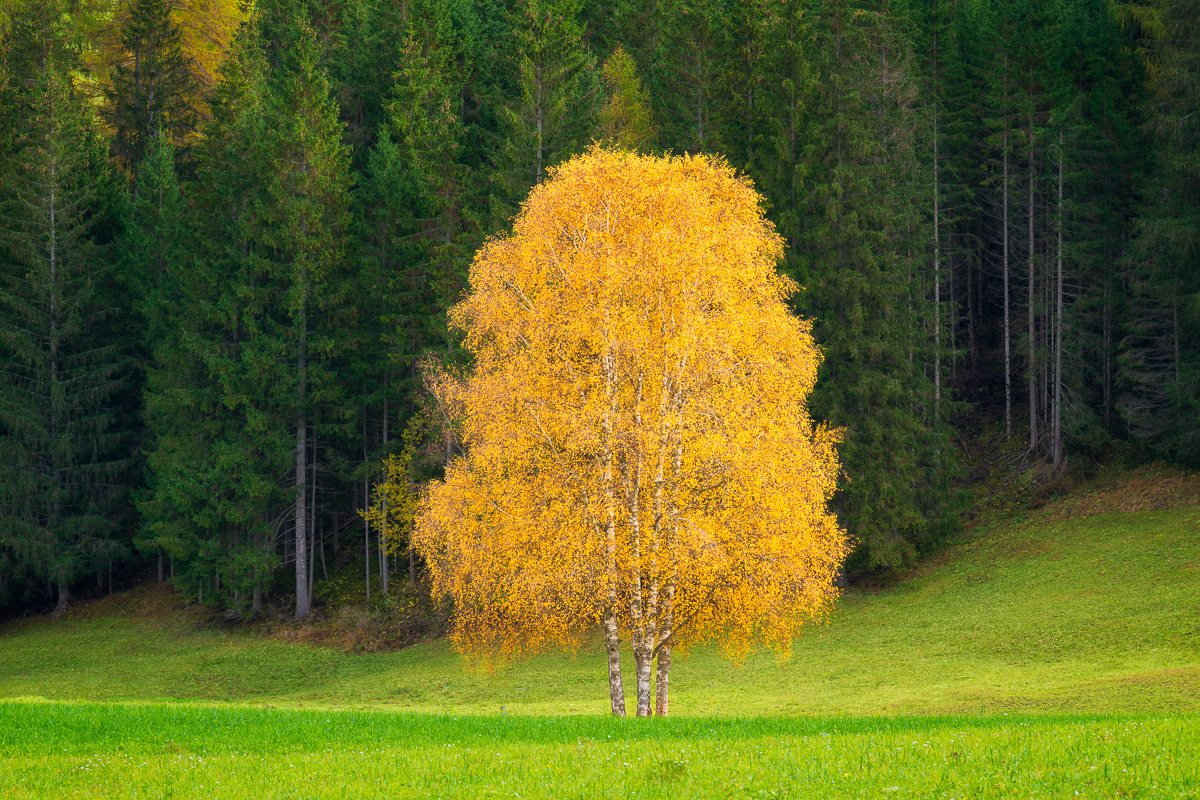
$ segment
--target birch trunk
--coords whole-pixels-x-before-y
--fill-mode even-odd
[[[643,640],[640,646],[635,647],[634,653],[637,691],[637,717],[647,717],[652,716],[651,680],[653,663],[653,659],[650,654],[652,648]]]
[[[606,548],[607,597],[604,615],[605,642],[608,665],[611,711],[614,716],[626,717],[625,699],[620,662],[620,638],[616,614],[619,600],[617,590],[615,497],[613,483],[613,432],[615,412],[615,379],[611,353],[605,356],[604,363],[607,397],[606,417],[604,421],[605,431],[605,444],[603,456],[603,484],[606,508],[605,534]]]
[[[677,567],[673,567],[663,590],[662,607],[662,618],[656,650],[657,665],[655,707],[655,716],[666,717],[669,712],[669,676],[671,664],[672,639],[674,632],[674,601],[677,578]],[[681,421],[676,421],[673,467],[672,497],[668,523],[666,527],[666,550],[668,559],[673,565],[679,516],[678,484],[682,471],[682,436]]]
[[[643,533],[641,523],[640,491],[643,479],[644,461],[643,450],[639,442],[636,448],[632,472],[626,472],[626,485],[632,552],[631,556],[630,599],[631,642],[635,664],[635,680],[637,703],[636,714],[639,718],[651,715],[650,679],[653,642],[649,640],[646,609],[643,604],[646,580],[642,568],[642,544]],[[634,412],[634,431],[641,432],[643,424],[642,406],[643,394],[643,375],[638,375]]]

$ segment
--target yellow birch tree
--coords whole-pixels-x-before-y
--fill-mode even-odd
[[[629,638],[634,656],[638,716],[667,713],[671,647],[716,640],[733,656],[761,643],[786,649],[802,625],[827,613],[836,595],[834,575],[849,546],[828,505],[837,478],[836,432],[813,424],[805,408],[820,358],[807,322],[790,315],[785,300],[795,286],[774,271],[783,248],[752,185],[719,159],[705,156],[658,158],[596,147],[559,168],[530,194],[510,234],[490,240],[471,264],[469,296],[450,313],[475,361],[465,375],[435,374],[428,381],[459,426],[465,454],[448,464],[444,480],[432,483],[414,522],[413,542],[428,564],[435,592],[454,598],[454,639],[461,650],[517,656],[551,646],[577,646],[582,634],[600,622],[605,632],[612,712],[626,713],[619,650],[622,635]]]

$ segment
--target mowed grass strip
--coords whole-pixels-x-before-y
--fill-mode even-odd
[[[790,659],[765,651],[733,664],[714,646],[697,646],[687,658],[677,658],[672,673],[672,714],[691,716],[1033,712],[1117,713],[1200,712],[1200,535],[1200,509],[1194,506],[1168,511],[1115,512],[1079,518],[1051,515],[1025,522],[1006,520],[977,529],[904,582],[879,592],[849,591],[826,625],[814,626],[796,642]],[[598,638],[575,654],[549,653],[491,671],[471,667],[442,640],[391,653],[359,654],[265,637],[253,626],[197,625],[178,614],[143,617],[131,612],[132,601],[113,598],[65,620],[17,623],[0,629],[0,697],[30,696],[88,700],[211,700],[294,706],[337,706],[457,714],[603,714],[607,704],[605,661]]]
[[[1200,797],[1200,719],[1190,714],[1137,717],[1007,716],[617,720],[601,717],[457,717],[380,712],[171,705],[0,701],[0,792],[5,798],[132,797],[274,798],[281,797],[568,797],[572,798],[861,797],[1115,797]]]

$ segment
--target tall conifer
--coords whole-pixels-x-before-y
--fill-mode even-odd
[[[1200,4],[1194,0],[1174,0],[1164,9],[1165,36],[1160,49],[1159,93],[1150,106],[1146,129],[1157,148],[1157,164],[1144,190],[1144,210],[1130,267],[1131,315],[1121,346],[1119,408],[1133,438],[1153,454],[1176,458],[1191,465],[1200,462],[1200,163],[1195,156],[1200,150]]]
[[[546,169],[582,150],[594,128],[598,97],[599,77],[594,59],[586,46],[580,16],[581,0],[518,0],[511,12],[508,56],[516,91],[504,103],[501,118],[505,140],[502,152],[508,188],[514,201],[523,198],[530,187],[540,184],[546,175]]]
[[[263,291],[252,265],[267,170],[258,148],[264,134],[265,66],[251,26],[246,26],[236,40],[214,97],[213,116],[197,154],[197,180],[189,198],[190,224],[183,226],[178,251],[165,258],[156,284],[148,279],[147,324],[163,326],[147,369],[146,414],[150,438],[148,488],[139,506],[145,524],[139,543],[148,553],[160,549],[170,557],[175,582],[194,598],[228,601],[233,608],[258,610],[271,569],[278,563],[277,546],[287,494],[283,482],[290,456],[288,429],[273,418],[265,401],[261,360],[254,359],[251,345],[258,328]],[[138,202],[153,205],[159,192],[170,198],[174,176],[162,149],[147,163]],[[130,234],[154,240],[173,227],[169,203],[164,203],[161,217],[143,212]]]
[[[200,119],[197,106],[198,82],[190,59],[183,47],[181,31],[171,17],[173,4],[168,0],[132,0],[121,31],[122,57],[113,64],[107,112],[114,130],[113,151],[130,169],[137,168],[158,136],[163,136],[176,146],[187,147],[189,135],[195,132]]]
[[[803,190],[808,222],[800,238],[799,301],[802,312],[813,316],[825,357],[811,403],[814,416],[847,429],[840,453],[846,476],[835,499],[841,521],[860,543],[860,566],[902,566],[911,563],[920,547],[940,535],[949,518],[953,466],[944,417],[934,415],[932,386],[927,374],[929,304],[916,273],[929,233],[921,208],[912,205],[919,192],[915,145],[917,135],[902,40],[893,31],[894,20],[882,13],[865,13],[852,2],[835,2],[826,6],[815,30],[820,58],[809,135],[817,145],[808,152]]]
[[[59,51],[61,11],[53,2],[21,19],[12,34],[11,72],[5,107],[22,123],[5,160],[0,203],[0,523],[0,549],[21,566],[21,575],[47,582],[56,596],[56,614],[68,609],[72,582],[111,563],[124,547],[117,541],[127,475],[120,431],[115,429],[113,407],[125,374],[120,340],[103,336],[102,320],[111,310],[102,291],[109,281],[107,262],[95,240],[95,225],[103,214],[100,170],[104,168],[87,105]]]

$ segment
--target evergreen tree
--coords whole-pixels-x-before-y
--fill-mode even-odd
[[[594,61],[584,42],[584,30],[579,20],[581,0],[519,0],[511,11],[509,57],[516,90],[504,103],[501,119],[505,140],[501,155],[507,186],[513,200],[523,199],[528,189],[541,183],[548,168],[581,150],[594,127],[599,81]]]
[[[175,169],[174,150],[169,140],[160,132],[138,168],[135,189],[127,208],[125,225],[118,244],[120,275],[128,296],[137,300],[128,317],[130,324],[127,338],[134,346],[134,374],[140,390],[144,395],[147,374],[163,367],[155,361],[156,350],[175,336],[174,321],[181,298],[174,283],[187,260],[185,256],[191,238]],[[134,539],[139,548],[156,558],[160,583],[165,579],[165,552],[144,527]]]
[[[1078,450],[1097,452],[1122,433],[1117,413],[1116,376],[1121,321],[1128,316],[1129,283],[1122,270],[1135,210],[1135,188],[1142,180],[1145,164],[1138,107],[1145,77],[1127,32],[1120,29],[1107,4],[1093,0],[1079,0],[1068,7],[1060,36],[1057,70],[1062,77],[1062,154],[1065,176],[1064,257],[1073,296],[1065,312],[1063,337],[1067,356],[1063,374],[1068,396],[1064,406],[1064,430]]]
[[[316,451],[321,423],[337,424],[344,415],[343,392],[332,367],[346,347],[346,330],[353,330],[353,308],[344,301],[351,287],[344,250],[344,236],[349,220],[349,190],[352,184],[347,151],[340,138],[341,130],[327,80],[317,64],[317,42],[311,30],[302,27],[298,66],[269,97],[264,109],[266,132],[263,143],[266,189],[260,210],[259,247],[253,250],[252,267],[263,278],[257,334],[249,345],[252,359],[262,365],[270,383],[267,400],[278,423],[294,421],[292,430],[295,458],[293,517],[296,585],[296,618],[306,617],[310,607],[315,547],[310,469],[310,448]]]
[[[719,134],[725,122],[721,71],[730,59],[728,50],[729,22],[725,0],[702,0],[698,2],[679,0],[664,0],[662,4],[661,43],[654,54],[655,67],[647,72],[650,93],[655,105],[655,115],[662,120],[661,139],[665,148],[680,152],[717,152],[723,147]]]
[[[800,238],[806,226],[808,209],[803,199],[811,149],[815,143],[807,136],[806,127],[810,122],[809,107],[815,96],[817,73],[810,56],[814,52],[812,18],[800,4],[785,4],[771,30],[767,49],[773,56],[771,67],[774,79],[765,83],[765,102],[759,102],[765,116],[762,124],[764,140],[758,156],[758,167],[751,175],[772,206],[771,216],[788,245],[785,255],[789,270],[795,272],[802,257]]]
[[[158,136],[163,136],[176,146],[187,148],[189,135],[195,132],[201,115],[196,106],[198,81],[194,75],[191,61],[183,48],[181,32],[171,17],[173,3],[168,0],[132,0],[121,31],[122,57],[112,65],[112,85],[108,91],[108,119],[114,129],[113,152],[131,169],[138,166]]]
[[[235,42],[213,101],[213,116],[197,154],[197,178],[187,211],[193,237],[183,237],[175,253],[165,252],[159,281],[145,303],[147,324],[163,326],[147,369],[148,489],[139,506],[145,526],[138,542],[148,553],[160,549],[170,557],[174,581],[193,597],[228,601],[233,608],[259,610],[265,584],[278,560],[276,544],[287,499],[284,483],[291,452],[289,431],[272,417],[264,398],[262,363],[255,361],[251,343],[256,334],[263,284],[251,266],[267,168],[258,145],[264,138],[265,66],[252,29],[247,27]],[[173,181],[165,151],[159,151],[145,175],[139,203],[150,204],[161,189],[169,198]],[[156,239],[162,227],[171,230],[170,203],[165,203],[162,218],[143,212],[131,235]]]
[[[916,273],[929,233],[921,208],[912,206],[919,192],[915,144],[917,135],[902,40],[893,31],[894,20],[881,13],[869,13],[847,1],[828,4],[814,31],[821,56],[807,135],[818,144],[808,152],[803,189],[808,222],[800,238],[800,310],[814,317],[817,337],[826,354],[810,406],[815,417],[847,429],[840,453],[846,477],[834,501],[841,521],[860,543],[858,566],[897,567],[911,564],[919,548],[937,538],[949,524],[954,466],[942,405],[935,413],[927,370],[930,307]]]
[[[1166,33],[1161,47],[1158,97],[1151,106],[1147,128],[1157,147],[1157,165],[1145,192],[1145,209],[1133,257],[1131,275],[1131,318],[1120,349],[1121,412],[1133,438],[1152,452],[1193,464],[1200,460],[1200,202],[1200,167],[1195,156],[1200,150],[1200,4],[1194,0],[1173,0],[1164,8],[1163,21]]]
[[[1022,176],[1015,190],[1023,196],[1023,235],[1019,236],[1025,269],[1025,322],[1022,340],[1024,359],[1028,451],[1031,457],[1043,457],[1048,451],[1050,440],[1045,434],[1048,408],[1046,370],[1048,353],[1045,340],[1051,329],[1051,320],[1047,317],[1045,239],[1050,232],[1044,222],[1043,186],[1050,174],[1049,141],[1045,130],[1053,109],[1050,47],[1057,21],[1053,5],[1022,0],[1016,10],[1019,35],[1015,48],[1019,84],[1017,134],[1019,138]]]
[[[467,159],[468,131],[463,119],[467,77],[474,70],[467,49],[450,16],[450,5],[443,0],[434,0],[426,5],[412,4],[388,107],[390,128],[395,137],[399,157],[407,164],[416,198],[405,223],[406,232],[420,241],[414,264],[421,277],[408,274],[403,291],[432,291],[433,307],[424,300],[406,304],[413,312],[438,321],[394,321],[396,335],[407,340],[394,342],[410,380],[416,375],[414,359],[427,344],[447,341],[439,320],[465,289],[467,265],[480,240],[481,217],[486,195],[473,177]]]
[[[768,156],[763,150],[770,132],[771,105],[780,74],[787,65],[780,63],[780,57],[786,58],[787,51],[778,51],[778,40],[790,11],[768,0],[738,0],[729,4],[728,12],[727,45],[723,48],[722,89],[720,96],[724,129],[721,136],[722,146],[731,161],[749,175],[759,174],[759,166]]]
[[[351,145],[355,166],[362,166],[378,129],[385,125],[387,96],[396,62],[396,35],[405,25],[400,18],[403,7],[382,0],[351,0],[339,6],[340,17],[329,57],[329,76],[345,128],[345,139]]]
[[[1016,184],[1017,168],[1019,86],[1019,64],[1010,46],[1017,34],[1014,0],[1003,0],[981,11],[981,21],[985,28],[985,38],[991,46],[987,71],[987,92],[983,100],[982,114],[989,132],[985,141],[989,148],[985,185],[988,191],[990,224],[986,226],[986,258],[992,276],[998,279],[998,298],[992,301],[1001,314],[999,345],[1003,378],[1004,409],[1003,428],[1005,438],[1011,438],[1013,429],[1015,330],[1014,288],[1016,281],[1017,254],[1014,249],[1017,221],[1020,217]]]
[[[101,572],[126,549],[119,540],[128,464],[112,410],[125,374],[119,339],[104,336],[103,319],[110,310],[105,297],[108,266],[96,240],[96,225],[104,216],[103,164],[87,106],[59,52],[61,10],[51,3],[18,21],[12,34],[11,73],[4,108],[22,123],[4,162],[0,238],[0,548],[19,576],[49,583],[57,597],[56,615],[68,609],[72,583],[88,573]]]
[[[313,498],[318,442],[346,423],[346,409],[334,367],[354,329],[351,306],[345,300],[352,287],[343,252],[351,180],[335,107],[317,60],[315,37],[299,19],[298,52],[276,82],[268,81],[253,31],[248,31],[228,68],[200,160],[202,189],[196,197],[204,219],[201,259],[179,277],[181,333],[155,356],[163,366],[151,376],[150,418],[158,429],[153,498],[144,506],[156,529],[152,537],[187,567],[183,580],[201,594],[207,585],[211,598],[259,601],[263,582],[275,558],[278,533],[290,530],[283,552],[295,569],[297,618],[305,616],[310,606],[314,560],[324,545],[312,536],[316,520]]]

